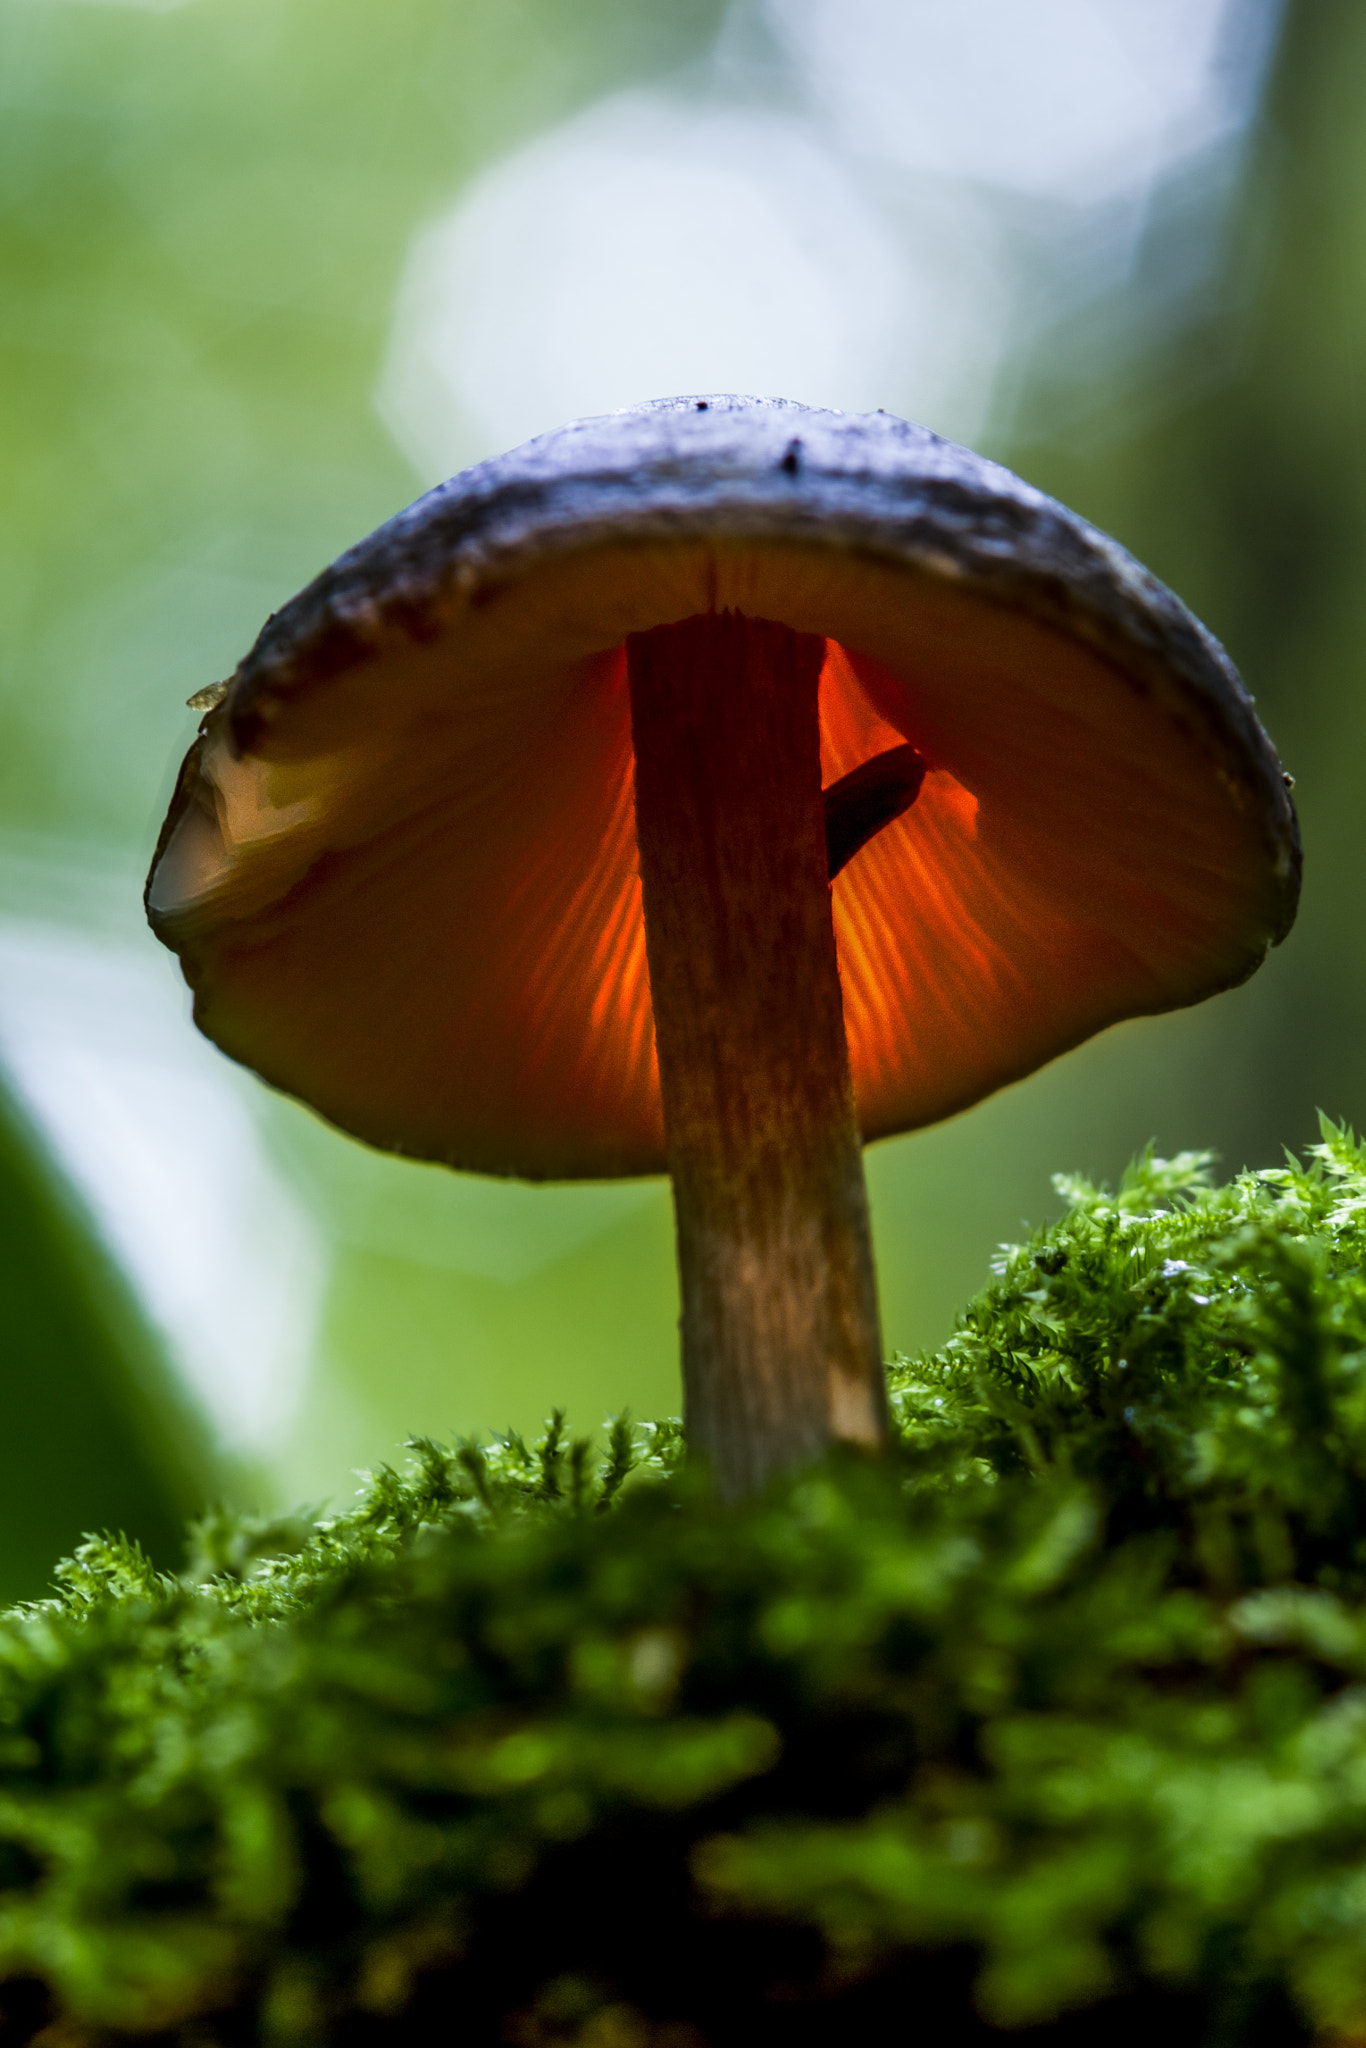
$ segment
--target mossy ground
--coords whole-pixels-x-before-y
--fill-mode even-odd
[[[604,1453],[552,1429],[538,1445],[411,1446],[405,1471],[381,1471],[351,1514],[266,1527],[223,1514],[201,1525],[185,1576],[158,1577],[134,1549],[101,1538],[62,1567],[57,1598],[0,1617],[0,2042],[446,2043],[629,2048],[965,2039],[1001,2027],[1052,2040],[1290,2041],[1366,2033],[1366,1152],[1331,1127],[1309,1163],[1211,1188],[1201,1158],[1139,1162],[1115,1195],[1071,1180],[1069,1216],[1002,1260],[943,1352],[894,1366],[895,1451],[876,1463],[839,1458],[741,1510],[720,1511],[681,1466],[676,1427],[615,1425]]]

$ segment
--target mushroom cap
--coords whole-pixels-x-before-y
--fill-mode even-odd
[[[183,963],[200,1027],[228,1053],[369,1143],[464,1168],[546,1179],[661,1171],[665,1158],[635,839],[626,635],[726,607],[827,638],[819,702],[824,782],[908,741],[929,764],[917,802],[860,851],[831,886],[857,1113],[867,1139],[907,1130],[962,1109],[1117,1020],[1190,1004],[1247,977],[1294,918],[1300,867],[1297,825],[1278,760],[1225,653],[1181,604],[1112,540],[1001,467],[910,423],[742,397],[675,398],[564,427],[435,488],[347,553],[273,617],[205,720],[183,768],[147,885],[150,922]]]

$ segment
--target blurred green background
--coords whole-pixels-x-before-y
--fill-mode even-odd
[[[184,697],[233,668],[270,608],[430,480],[559,418],[681,388],[759,388],[822,403],[887,406],[984,446],[1121,537],[1201,613],[1232,650],[1297,781],[1308,861],[1298,928],[1253,983],[1192,1013],[1124,1027],[949,1125],[868,1154],[888,1348],[936,1342],[999,1242],[1053,1211],[1053,1169],[1114,1175],[1140,1145],[1213,1147],[1230,1169],[1313,1139],[1316,1109],[1362,1116],[1360,889],[1366,280],[1366,11],[1339,0],[1037,0],[1026,51],[986,0],[770,0],[182,0],[0,0],[0,1060],[12,1102],[0,1115],[0,1597],[38,1591],[49,1559],[94,1523],[126,1526],[172,1562],[177,1518],[215,1490],[267,1503],[341,1496],[408,1432],[530,1427],[557,1402],[580,1424],[677,1408],[671,1227],[663,1184],[560,1190],[489,1184],[374,1157],[236,1073],[194,1038],[173,966],[140,927],[139,878],[193,721]]]

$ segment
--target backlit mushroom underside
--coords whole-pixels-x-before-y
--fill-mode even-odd
[[[482,1172],[558,1180],[672,1171],[678,1217],[689,1433],[732,1495],[841,1438],[874,1443],[882,1431],[880,1360],[858,1142],[942,1119],[1119,1019],[1184,1006],[1246,978],[1293,919],[1300,871],[1295,819],[1278,762],[1225,655],[1179,602],[1111,541],[1004,470],[903,421],[741,398],[674,399],[561,429],[438,487],[343,557],[272,619],[208,716],[185,765],[148,882],[148,913],[194,987],[196,1021],[225,1051],[373,1145]]]

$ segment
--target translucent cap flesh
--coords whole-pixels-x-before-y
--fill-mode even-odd
[[[858,1117],[869,1139],[936,1121],[1123,1018],[1185,1006],[1247,977],[1293,920],[1299,881],[1298,831],[1278,761],[1225,654],[1185,609],[1117,545],[1007,471],[904,421],[725,396],[677,399],[571,425],[441,485],[345,555],[268,623],[188,755],[147,885],[151,924],[182,959],[200,1027],[233,1057],[374,1145],[485,1172],[560,1179],[659,1171],[665,1163],[635,843],[626,635],[726,607],[826,637],[820,701],[824,782],[905,741],[931,764],[916,803],[856,854],[831,887]]]

